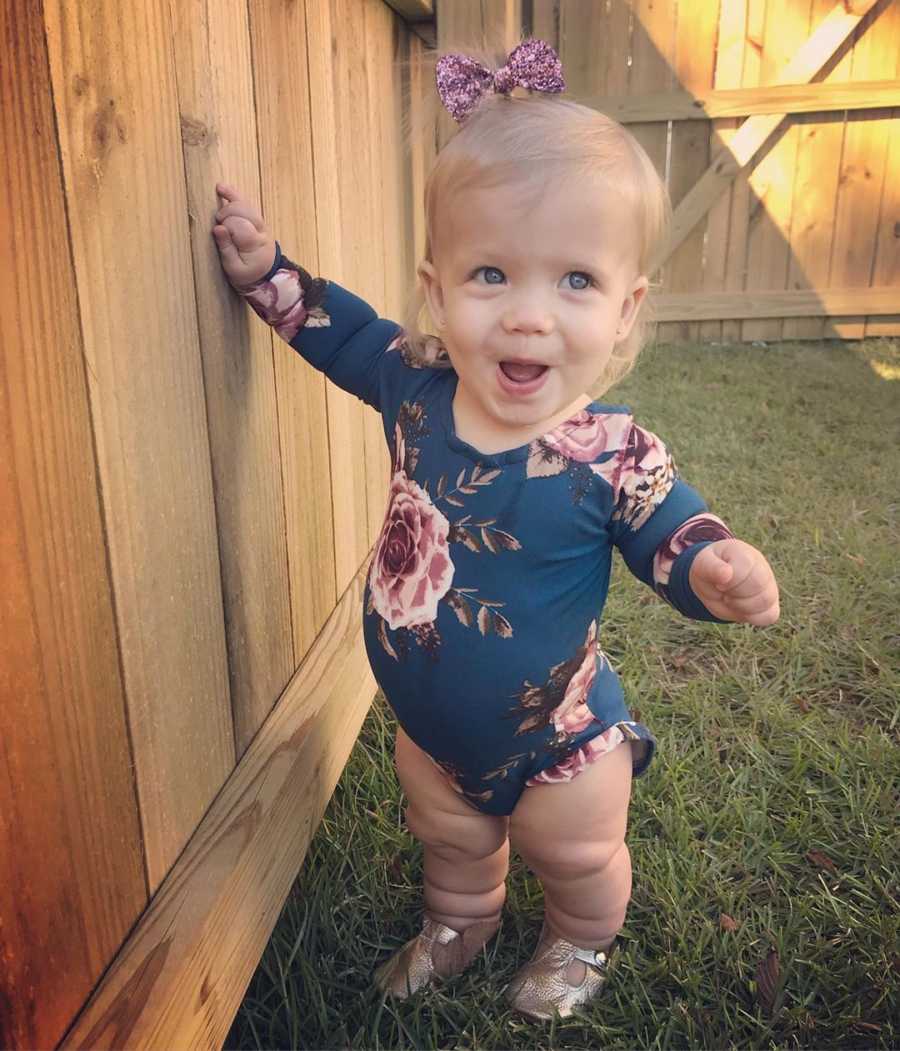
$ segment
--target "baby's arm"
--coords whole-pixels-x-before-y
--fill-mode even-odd
[[[400,325],[379,317],[367,303],[335,283],[316,278],[284,256],[255,205],[234,188],[226,184],[217,184],[217,193],[227,202],[217,211],[212,233],[218,247],[223,270],[234,288],[275,332],[337,385],[380,411],[382,375],[385,352],[395,346],[401,333]]]
[[[633,424],[622,457],[613,517],[614,539],[631,571],[680,612],[694,619],[745,622],[761,626],[773,624],[779,617],[778,587],[773,573],[765,557],[751,545],[735,538],[723,521],[709,512],[700,494],[678,477],[674,464],[659,438]]]

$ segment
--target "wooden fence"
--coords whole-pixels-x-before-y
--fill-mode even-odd
[[[0,654],[0,1047],[220,1047],[375,691],[361,639],[362,572],[383,515],[388,468],[379,419],[284,348],[227,289],[210,233],[215,181],[230,180],[258,198],[288,253],[311,269],[356,290],[389,316],[400,317],[422,235],[421,192],[429,149],[406,156],[398,135],[408,86],[414,99],[430,89],[417,63],[429,34],[429,0],[42,0],[0,0],[0,176],[7,203],[0,246],[0,360],[3,365]],[[443,0],[437,33],[460,43],[533,31],[559,45],[573,93],[596,99],[632,126],[666,175],[677,205],[676,246],[663,261],[662,338],[741,339],[894,333],[900,328],[897,77],[900,0],[860,1],[852,12],[828,0],[672,1]]]
[[[405,60],[414,60],[424,45],[382,0],[171,0],[1,0],[0,5],[0,176],[5,198],[0,325],[4,387],[3,412],[0,772],[0,1047],[53,1047],[80,1013],[65,1046],[220,1046],[375,692],[361,639],[361,570],[383,517],[389,465],[378,418],[284,347],[227,288],[210,233],[217,180],[231,181],[258,199],[290,256],[356,290],[389,317],[402,312],[412,268],[412,172],[399,138]]]

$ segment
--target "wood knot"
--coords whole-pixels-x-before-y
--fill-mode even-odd
[[[204,121],[183,114],[180,119],[182,142],[187,145],[205,147],[216,141],[215,132]]]
[[[127,140],[127,131],[125,123],[121,116],[115,112],[115,99],[109,99],[106,105],[98,108],[94,115],[91,137],[95,147],[95,154],[101,158],[107,155],[116,141],[123,145]]]

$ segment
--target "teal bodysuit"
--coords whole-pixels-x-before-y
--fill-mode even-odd
[[[446,774],[452,786],[479,810],[509,815],[526,786],[571,779],[590,761],[624,740],[633,741],[634,774],[643,773],[656,747],[649,728],[631,718],[618,677],[599,646],[599,622],[609,585],[612,549],[617,546],[630,570],[685,616],[715,621],[689,588],[691,561],[707,543],[732,535],[692,487],[682,481],[660,439],[636,425],[626,407],[592,402],[549,432],[516,449],[487,456],[456,436],[452,406],[458,378],[442,345],[433,339],[414,352],[398,324],[378,317],[369,305],[338,285],[311,277],[277,250],[272,270],[252,287],[239,289],[257,313],[315,368],[380,413],[392,463],[386,514],[368,572],[363,609],[365,644],[374,675],[401,726]]]

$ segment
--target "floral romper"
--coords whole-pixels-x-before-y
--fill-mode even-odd
[[[733,535],[679,475],[659,438],[635,425],[627,408],[593,402],[550,431],[517,449],[486,456],[455,435],[452,406],[458,378],[441,343],[433,338],[414,353],[398,324],[378,317],[369,305],[335,283],[313,278],[277,249],[273,268],[257,284],[239,290],[258,314],[315,368],[380,412],[393,464],[386,515],[369,569],[364,598],[364,639],[374,675],[405,733],[445,772],[451,785],[479,811],[510,815],[526,786],[571,779],[588,763],[625,740],[632,742],[635,776],[644,772],[656,747],[652,733],[630,717],[619,679],[598,643],[598,626],[609,585],[612,547],[616,545],[630,570],[685,616],[715,621],[690,589],[688,579],[692,559],[707,543]]]

